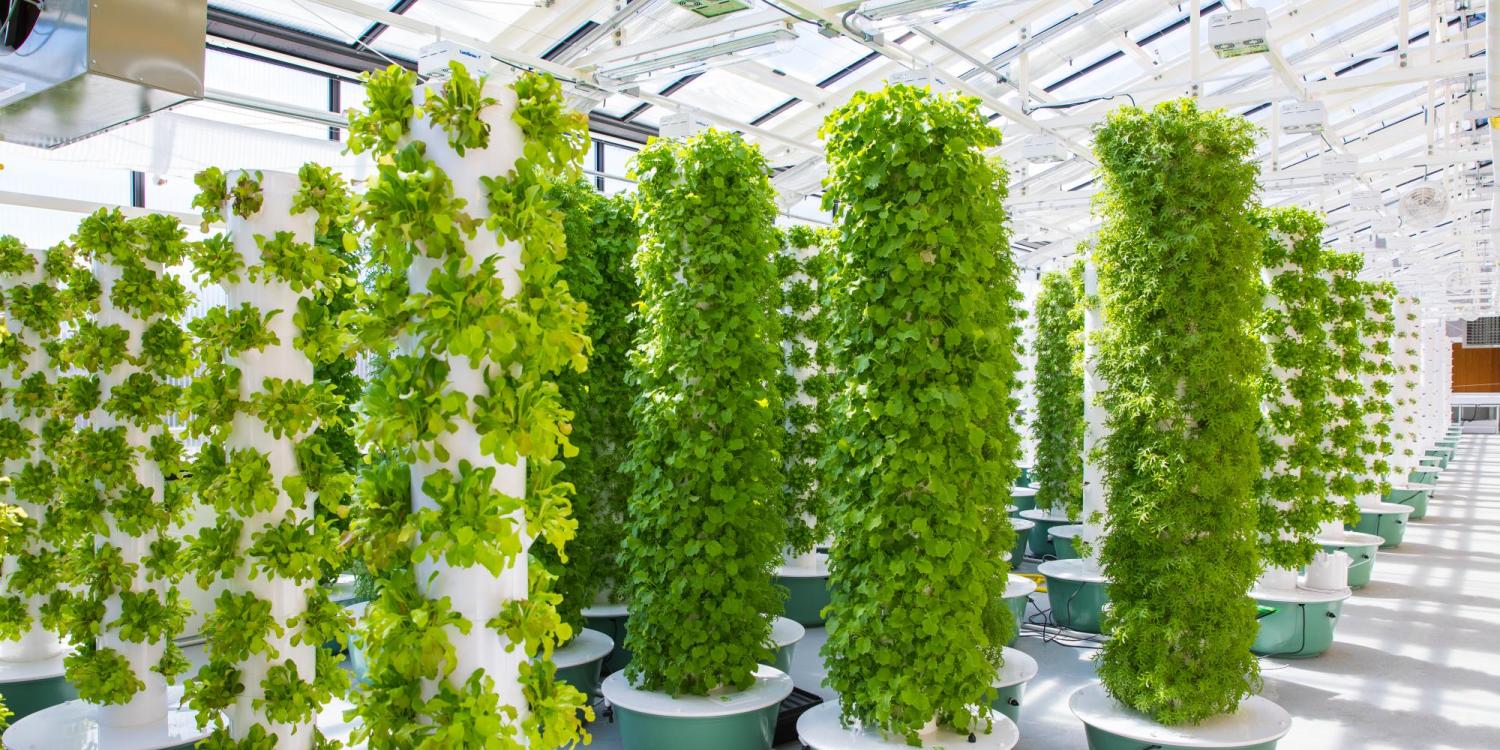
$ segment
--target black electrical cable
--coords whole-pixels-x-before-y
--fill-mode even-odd
[[[766,5],[787,15],[797,20],[817,26],[822,27],[822,22],[804,17],[770,0],[763,0]]]
[[[1128,93],[1102,95],[1075,101],[1044,104],[1028,107],[1023,102],[1022,113],[1028,115],[1039,110],[1050,109],[1064,109],[1100,101],[1107,101],[1122,97],[1128,99],[1132,106],[1138,106],[1132,95]]]

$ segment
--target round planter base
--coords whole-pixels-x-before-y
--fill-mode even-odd
[[[1251,596],[1261,605],[1278,610],[1259,619],[1259,631],[1251,650],[1255,655],[1287,659],[1300,659],[1320,656],[1332,645],[1343,602],[1351,596],[1350,590],[1328,592],[1300,588],[1293,590],[1251,590]]]
[[[1348,582],[1350,587],[1354,589],[1364,588],[1370,582],[1375,564],[1377,549],[1384,543],[1384,539],[1376,535],[1353,532],[1345,532],[1341,538],[1321,537],[1314,540],[1327,552],[1344,551],[1349,557]]]
[[[903,738],[883,736],[876,732],[841,726],[838,702],[828,702],[810,709],[799,718],[797,729],[800,741],[812,750],[908,750],[909,746]],[[973,750],[1011,750],[1020,740],[1019,730],[1011,720],[999,712],[992,712],[993,727],[990,733],[970,735],[941,730],[921,735],[922,746],[927,747]]]
[[[0,661],[0,697],[12,713],[11,722],[15,722],[35,712],[76,699],[76,691],[64,678],[64,662],[66,652],[49,658],[25,662],[10,662]]]
[[[1439,476],[1433,471],[1415,471],[1408,474],[1408,482],[1412,484],[1431,485],[1435,485]]]
[[[1452,452],[1445,449],[1435,449],[1426,451],[1426,456],[1437,459],[1437,464],[1440,469],[1446,469],[1452,457]]]
[[[1014,486],[1011,491],[1011,505],[1015,505],[1018,510],[1023,512],[1036,508],[1036,494],[1037,490],[1028,486]]]
[[[1108,601],[1108,581],[1102,572],[1086,572],[1083,559],[1056,560],[1043,563],[1037,570],[1046,577],[1052,619],[1057,625],[1081,632],[1097,634],[1102,633],[1102,616],[1104,608]]]
[[[1409,516],[1409,520],[1419,520],[1425,517],[1428,511],[1430,498],[1433,487],[1416,485],[1407,487],[1394,487],[1385,495],[1384,502],[1410,506],[1413,510]]]
[[[1057,559],[1078,559],[1082,557],[1076,544],[1083,534],[1084,528],[1083,524],[1068,524],[1054,527],[1050,532],[1050,541]]]
[[[1090,750],[1186,750],[1200,748],[1248,750],[1271,750],[1291,729],[1291,718],[1288,712],[1265,698],[1253,696],[1242,702],[1235,713],[1215,717],[1195,726],[1164,726],[1114,700],[1099,683],[1079,688],[1069,699],[1069,709],[1084,723]]]
[[[1011,552],[1010,562],[1013,570],[1025,560],[1025,554],[1029,541],[1029,535],[1034,526],[1035,522],[1016,516],[1010,520],[1016,535],[1016,541]]]
[[[1012,574],[1008,579],[1006,588],[1002,594],[1002,598],[1016,620],[1016,635],[1012,637],[1007,645],[1013,646],[1018,639],[1022,624],[1025,622],[1026,608],[1031,596],[1037,589],[1036,583],[1028,578]]]
[[[1039,670],[1037,662],[1029,655],[1014,648],[1003,648],[1003,664],[991,686],[998,690],[997,697],[992,704],[992,708],[1018,724],[1025,685],[1035,678]]]
[[[773,620],[771,639],[776,650],[776,659],[774,664],[770,665],[783,672],[789,674],[793,657],[797,643],[805,636],[806,630],[802,625],[786,617],[778,617]]]
[[[788,594],[784,606],[784,616],[803,626],[820,626],[824,624],[823,610],[830,602],[828,583],[829,576],[826,554],[818,554],[815,566],[785,565],[778,569],[776,582],[787,589]]]
[[[791,694],[793,687],[791,677],[774,668],[762,665],[756,672],[754,684],[747,690],[735,692],[716,692],[708,696],[672,696],[638,689],[628,684],[623,673],[616,673],[603,680],[602,695],[612,704],[622,747],[627,750],[769,750],[773,742],[777,715],[781,702]]]
[[[566,683],[588,696],[598,695],[604,661],[614,649],[615,643],[605,634],[585,627],[567,644],[553,652],[553,662],[556,667],[556,679]]]
[[[1360,520],[1351,530],[1379,536],[1385,541],[1380,548],[1397,547],[1403,540],[1408,518],[1413,511],[1410,506],[1391,503],[1380,503],[1374,506],[1360,508]]]
[[[78,700],[74,700],[44,709],[14,723],[3,735],[3,744],[9,750],[189,750],[211,733],[211,729],[198,729],[196,712],[180,707],[170,708],[164,720],[133,727],[114,727],[102,725],[99,720],[100,707]]]
[[[625,645],[628,628],[628,607],[622,604],[604,604],[584,608],[582,612],[587,628],[600,632],[610,638],[614,645],[613,649],[603,662],[601,671],[603,675],[609,675],[622,669],[631,661],[631,654]]]
[[[1055,559],[1057,555],[1051,541],[1051,530],[1059,526],[1066,525],[1072,522],[1063,514],[1057,514],[1052,510],[1032,509],[1021,511],[1020,518],[1032,521],[1035,524],[1030,531],[1028,544],[1033,555],[1045,559]]]

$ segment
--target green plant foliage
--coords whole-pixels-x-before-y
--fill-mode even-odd
[[[636,336],[635,307],[640,294],[630,265],[638,240],[632,200],[628,195],[602,196],[588,182],[580,180],[557,185],[551,193],[563,215],[568,252],[559,274],[573,296],[588,306],[587,334],[593,345],[586,372],[565,371],[558,378],[560,403],[574,412],[570,440],[579,453],[568,460],[555,481],[573,485],[573,515],[578,525],[575,539],[568,544],[569,560],[564,566],[551,545],[534,546],[533,555],[558,578],[552,589],[562,596],[558,614],[575,634],[585,626],[581,612],[603,591],[616,601],[624,595],[624,573],[620,560],[631,480],[622,469],[634,432],[629,412],[634,393],[626,378],[629,369],[628,354]]]
[[[782,451],[785,488],[786,549],[790,555],[801,555],[811,551],[827,537],[825,495],[820,491],[816,465],[828,445],[830,397],[835,383],[827,341],[829,334],[829,304],[832,252],[826,249],[834,240],[833,233],[797,225],[786,232],[784,247],[775,259],[782,292],[780,311],[784,366],[778,383],[784,398],[786,436]]]
[[[1363,257],[1357,253],[1324,253],[1324,264],[1330,287],[1328,333],[1337,375],[1330,382],[1331,410],[1330,420],[1325,429],[1330,464],[1329,493],[1342,501],[1343,520],[1350,525],[1359,520],[1358,496],[1376,492],[1378,487],[1372,470],[1373,446],[1369,441],[1365,421],[1367,403],[1366,376],[1366,346],[1362,335],[1367,313],[1366,284],[1358,278],[1363,268]]]
[[[427,117],[448,134],[453,149],[483,148],[489,132],[480,117],[492,103],[480,82],[457,70],[442,92],[426,91],[418,112],[410,75],[394,69],[371,77],[369,115],[351,114],[351,151],[373,150],[379,168],[353,214],[368,236],[370,274],[355,306],[339,314],[384,361],[366,391],[358,439],[371,447],[371,460],[354,498],[353,542],[364,568],[378,576],[361,637],[370,661],[355,713],[362,721],[354,739],[376,749],[567,747],[587,738],[578,717],[593,718],[582,694],[552,678],[551,649],[572,636],[556,613],[548,575],[531,575],[528,599],[509,603],[490,622],[471,622],[446,599],[427,600],[412,570],[416,560],[433,559],[498,571],[523,552],[522,533],[554,548],[559,559],[574,530],[567,498],[572,486],[556,481],[560,458],[576,452],[567,439],[572,415],[562,404],[555,378],[565,369],[583,371],[589,343],[583,329],[587,310],[557,277],[566,253],[560,212],[547,193],[555,180],[575,179],[586,136],[586,120],[561,108],[561,86],[549,77],[524,75],[514,83],[518,103],[511,115],[525,139],[524,154],[506,175],[482,179],[488,210],[483,241],[518,242],[521,268],[505,270],[500,253],[469,251],[481,228],[446,174],[426,154],[445,145],[413,141],[396,150],[415,117]],[[525,652],[543,666],[520,670],[531,717],[517,721],[512,707],[500,705],[495,682],[512,676],[456,672],[459,662],[448,632],[472,633],[476,628],[494,631],[495,638],[523,631]],[[511,497],[495,488],[496,467],[525,460],[527,497]],[[483,463],[454,462],[443,441],[461,430],[487,458]],[[471,397],[453,385],[480,369],[484,387]],[[413,514],[410,496],[414,475],[432,506]],[[419,257],[427,283],[417,288],[406,279]],[[424,694],[421,681],[430,679],[437,689]],[[389,355],[395,340],[404,342],[400,353]]]
[[[1362,322],[1361,335],[1365,339],[1364,368],[1367,390],[1364,402],[1366,433],[1362,448],[1370,472],[1365,488],[1373,482],[1375,495],[1383,496],[1390,492],[1396,431],[1395,423],[1394,384],[1397,373],[1392,343],[1396,332],[1394,305],[1398,292],[1392,282],[1365,282],[1363,288],[1366,316]]]
[[[736,134],[712,130],[683,142],[656,140],[636,156],[632,172],[640,182],[636,205],[642,243],[634,261],[641,297],[632,379],[638,390],[632,412],[636,432],[626,469],[633,479],[624,549],[631,625],[625,646],[634,654],[626,674],[640,688],[674,694],[703,695],[717,686],[749,687],[757,664],[770,659],[768,613],[778,612],[780,597],[770,578],[780,554],[785,528],[776,503],[767,502],[781,490],[778,374],[781,368],[777,278],[774,259],[779,247],[774,198],[764,157]]]
[[[1249,648],[1257,633],[1255,603],[1245,595],[1260,572],[1255,484],[1261,470],[1255,429],[1261,413],[1257,389],[1266,356],[1252,329],[1260,310],[1261,235],[1250,222],[1250,204],[1259,168],[1250,158],[1255,128],[1242,118],[1200,110],[1192,100],[1176,100],[1147,111],[1128,106],[1112,113],[1094,141],[1105,191],[1099,205],[1104,222],[1095,248],[1106,329],[1101,337],[1098,370],[1109,387],[1102,396],[1110,432],[1100,450],[1111,510],[1101,561],[1111,582],[1106,641],[1098,674],[1113,697],[1165,724],[1195,723],[1232,711],[1259,686],[1258,665]]]
[[[1080,259],[1065,270],[1053,271],[1041,277],[1042,287],[1036,302],[1035,384],[1036,414],[1033,426],[1037,452],[1032,474],[1038,484],[1036,503],[1038,508],[1063,510],[1074,521],[1079,520],[1082,509],[1083,441],[1085,426],[1083,334],[1086,301],[1083,285],[1084,264]]]
[[[861,92],[829,117],[822,130],[830,158],[823,205],[834,212],[839,234],[832,281],[841,289],[832,312],[833,367],[844,378],[834,406],[834,442],[824,460],[836,537],[830,552],[832,602],[827,610],[829,686],[840,693],[843,717],[915,743],[917,733],[930,719],[960,731],[985,732],[989,719],[974,716],[974,705],[988,705],[1003,646],[1014,633],[1014,622],[998,596],[1006,584],[1014,532],[1005,511],[1021,448],[1013,426],[1020,314],[1003,204],[1008,175],[985,151],[1000,144],[1000,132],[987,124],[976,101],[897,84],[876,92]]]
[[[491,127],[479,117],[481,111],[497,103],[496,99],[484,95],[483,90],[487,76],[472,77],[465,66],[457,61],[450,61],[448,75],[436,90],[430,90],[422,105],[422,112],[431,123],[448,133],[448,145],[461,157],[470,148],[483,149],[488,146]]]
[[[1268,566],[1296,570],[1310,563],[1321,547],[1314,541],[1322,523],[1343,517],[1339,496],[1331,493],[1331,479],[1338,451],[1329,449],[1330,426],[1335,419],[1334,382],[1339,376],[1338,352],[1331,341],[1329,320],[1334,304],[1322,241],[1323,219],[1315,213],[1296,208],[1261,210],[1255,218],[1263,233],[1262,265],[1268,278],[1267,305],[1258,322],[1258,331],[1267,348],[1267,367],[1259,384],[1264,413],[1260,429],[1259,449],[1264,472],[1255,490],[1260,502],[1261,553]]]

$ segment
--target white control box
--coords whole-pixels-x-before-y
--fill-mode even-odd
[[[1268,36],[1269,24],[1267,12],[1262,8],[1248,8],[1244,10],[1216,13],[1210,16],[1206,35],[1209,44],[1219,57],[1228,58],[1251,54],[1269,52]]]
[[[1328,116],[1326,105],[1320,101],[1303,102],[1296,101],[1282,104],[1280,108],[1280,122],[1283,132],[1293,134],[1321,132],[1327,128]]]
[[[1355,178],[1358,168],[1358,156],[1351,154],[1325,152],[1320,158],[1325,183],[1331,185]]]
[[[450,62],[460,62],[474,77],[487,71],[489,64],[489,55],[471,47],[467,47],[451,40],[441,40],[422,47],[419,52],[418,61],[418,76],[429,79],[444,79],[450,74]]]
[[[711,125],[707,120],[691,112],[676,112],[664,116],[660,119],[659,130],[659,136],[664,139],[675,140],[685,139],[709,129]]]
[[[1028,162],[1038,164],[1063,162],[1069,157],[1069,153],[1061,139],[1054,135],[1044,133],[1030,136],[1025,139],[1022,144],[1022,158]]]

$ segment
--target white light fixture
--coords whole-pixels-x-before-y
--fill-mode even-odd
[[[451,73],[450,62],[457,62],[463,65],[471,74],[476,76],[487,71],[490,66],[490,56],[472,47],[468,47],[451,40],[440,40],[421,47],[418,56],[418,75],[426,79],[446,79]]]
[[[1324,180],[1326,184],[1333,185],[1355,177],[1358,169],[1358,157],[1353,154],[1326,152],[1320,158]]]
[[[1357,190],[1349,196],[1349,205],[1352,211],[1359,213],[1371,213],[1379,211],[1382,206],[1382,193],[1372,190]]]
[[[661,138],[671,140],[679,140],[688,138],[712,127],[707,120],[694,113],[686,111],[678,111],[664,116],[660,119],[658,131]]]
[[[619,84],[670,73],[679,75],[733,62],[758,55],[789,51],[798,37],[787,25],[778,23],[776,28],[734,33],[702,45],[661,54],[646,59],[600,68],[596,74],[598,78]]]
[[[1064,161],[1068,158],[1069,152],[1058,136],[1048,133],[1043,133],[1027,137],[1022,144],[1022,158],[1028,162],[1036,164],[1056,163]]]
[[[1024,4],[1028,0],[867,0],[858,6],[856,14],[882,28],[894,25],[910,25],[951,15],[1012,5]]]
[[[1268,37],[1269,23],[1267,12],[1262,8],[1250,8],[1243,10],[1210,15],[1206,38],[1218,57],[1227,58],[1250,54],[1264,53],[1269,51]]]
[[[1293,134],[1322,132],[1327,127],[1328,117],[1326,105],[1320,101],[1295,101],[1282,104],[1280,108],[1280,124],[1284,133]]]

